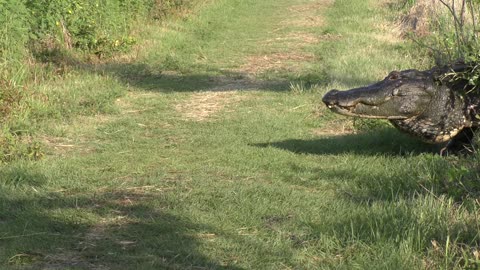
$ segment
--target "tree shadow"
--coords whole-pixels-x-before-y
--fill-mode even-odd
[[[41,185],[31,184],[40,182],[46,177],[27,169],[17,174],[28,180],[23,185],[14,185],[8,184],[0,186],[0,204],[3,208],[0,212],[0,265],[9,269],[227,269],[241,269],[233,263],[214,261],[203,254],[201,239],[209,234],[223,234],[210,226],[195,223],[167,212],[168,203],[162,199],[162,191],[142,190],[149,187],[132,188],[120,191],[116,190],[93,192],[87,192],[64,190],[47,192],[41,191]],[[39,177],[40,181],[31,181]]]
[[[359,160],[355,160],[351,165],[347,164],[335,167],[313,166],[299,166],[294,163],[289,165],[293,175],[301,175],[300,179],[296,177],[285,177],[283,181],[296,185],[300,185],[310,188],[317,188],[318,179],[322,179],[335,186],[337,191],[347,199],[360,204],[369,204],[376,201],[394,201],[400,198],[408,198],[415,194],[426,193],[426,189],[419,184],[431,185],[422,173],[426,173],[424,168],[433,168],[441,175],[443,171],[444,161],[437,153],[441,146],[430,145],[417,140],[392,128],[383,128],[375,131],[357,134],[348,134],[307,140],[303,139],[291,139],[283,141],[253,144],[253,146],[262,148],[271,147],[292,152],[298,154],[311,155],[340,156],[349,154],[364,157]],[[386,172],[385,166],[390,167]],[[374,167],[379,167],[378,171]]]
[[[70,52],[56,49],[49,51],[35,54],[36,59],[41,63],[51,67],[55,70],[64,73],[70,70],[78,70],[90,73],[110,76],[116,78],[123,84],[131,87],[135,90],[140,90],[166,93],[179,92],[208,91],[251,90],[272,91],[276,92],[289,91],[291,81],[301,81],[307,84],[323,85],[330,81],[325,72],[315,72],[293,75],[289,73],[271,74],[267,72],[260,74],[251,74],[246,71],[231,69],[225,69],[205,64],[195,64],[187,70],[177,67],[164,67],[161,63],[157,65],[149,63],[113,60],[103,62],[83,60]]]
[[[168,93],[173,92],[212,91],[245,90],[284,91],[289,90],[289,81],[285,80],[264,80],[254,78],[245,73],[224,70],[212,69],[205,72],[185,73],[174,71],[157,70],[146,64],[122,63],[109,63],[102,65],[83,65],[83,68],[90,72],[110,75],[116,77],[123,83],[127,85],[147,91],[151,91]]]
[[[376,155],[399,156],[426,153],[437,153],[440,146],[426,144],[399,132],[392,128],[385,128],[374,131],[356,134],[350,134],[338,135],[316,139],[307,140],[301,139],[291,139],[282,141],[274,142],[253,144],[253,146],[262,147],[272,147],[289,151],[300,154],[327,155],[353,154],[360,155]]]

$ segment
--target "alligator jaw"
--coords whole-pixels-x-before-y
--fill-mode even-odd
[[[332,90],[325,94],[322,100],[325,104],[332,112],[347,116],[374,119],[391,119],[400,120],[407,119],[409,115],[402,115],[401,113],[389,114],[387,110],[393,109],[392,106],[392,97],[387,95],[373,98],[364,98],[360,95],[364,93],[371,95],[369,87],[363,87],[361,88],[353,89],[349,91],[344,91]]]
[[[372,119],[381,119],[400,120],[407,119],[407,117],[399,116],[388,116],[366,115],[362,115],[354,112],[354,109],[365,105],[359,103],[354,106],[345,107],[337,105],[332,104],[328,104],[327,106],[332,112],[340,114],[346,116],[358,117]],[[375,110],[379,108],[376,106],[369,106],[370,110]]]

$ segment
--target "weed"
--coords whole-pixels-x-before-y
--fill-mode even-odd
[[[318,92],[320,88],[318,84],[310,84],[303,81],[298,81],[300,82],[290,82],[290,91],[294,94],[317,93]]]
[[[41,143],[27,138],[16,135],[4,128],[0,134],[0,162],[2,163],[9,162],[20,159],[29,160],[37,160],[41,159],[44,155],[43,147]]]

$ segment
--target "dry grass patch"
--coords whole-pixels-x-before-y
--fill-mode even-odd
[[[223,110],[227,106],[240,101],[244,99],[244,97],[240,96],[237,91],[221,91],[219,92],[201,92],[192,94],[189,99],[176,105],[175,110],[182,115],[185,120],[196,121],[206,121],[211,119],[213,115]]]
[[[74,153],[84,155],[92,153],[96,151],[94,144],[98,141],[94,134],[96,129],[116,119],[113,115],[97,115],[93,116],[78,116],[73,123],[68,123],[56,124],[55,129],[64,134],[63,136],[57,136],[45,135],[41,137],[42,144],[46,147],[47,153],[56,156],[67,156]]]
[[[75,142],[72,139],[63,137],[44,136],[42,139],[42,143],[46,146],[49,152],[51,152],[56,156],[65,156],[77,149],[81,148],[86,151],[83,152],[90,152],[93,150],[87,148],[81,147]]]
[[[353,121],[340,120],[336,120],[328,123],[328,125],[321,128],[317,128],[312,130],[312,134],[316,136],[334,136],[348,134],[353,134],[355,133],[355,129],[353,125]]]
[[[27,268],[30,269],[54,270],[75,269],[79,269],[102,270],[110,270],[111,268],[100,264],[96,264],[89,259],[83,256],[76,252],[61,252],[57,254],[52,254],[45,256],[44,260],[45,262],[38,264],[33,268]]]
[[[125,97],[117,99],[115,103],[115,104],[120,110],[122,114],[135,114],[147,111],[153,108],[145,107],[139,108],[134,102],[135,100],[144,99],[152,99],[159,98],[159,94],[158,93],[150,92],[143,93],[133,92],[129,92]]]
[[[298,70],[303,62],[308,62],[312,61],[316,58],[312,53],[298,52],[290,52],[288,53],[275,53],[267,55],[251,56],[247,57],[247,62],[235,71],[239,72],[257,75],[269,71],[287,71],[292,72]]]
[[[285,36],[282,36],[270,39],[265,40],[261,42],[264,45],[284,44],[285,46],[290,47],[297,46],[301,46],[319,43],[320,39],[314,35],[310,33],[302,32],[299,32],[295,33],[290,33]]]
[[[326,8],[335,2],[334,0],[313,0],[312,2],[304,4],[294,5],[288,8],[288,10],[295,14],[301,13],[301,14],[314,12]]]
[[[386,22],[382,22],[384,23],[375,23],[374,26],[377,29],[379,33],[376,33],[372,34],[373,38],[381,42],[392,44],[394,44],[402,42],[402,32],[401,27],[392,23]]]
[[[430,34],[430,26],[432,19],[437,18],[447,13],[447,9],[440,1],[436,0],[417,0],[416,2],[410,9],[406,16],[403,17],[400,24],[404,35],[408,34],[413,32],[416,36],[425,36]],[[445,0],[446,3],[450,5],[455,1],[452,0]]]
[[[239,77],[235,78],[225,76],[213,77],[211,81],[214,81],[214,86],[208,88],[207,91],[220,92],[240,90],[252,90],[259,89],[266,86],[271,85],[265,81],[259,80],[250,75],[245,73],[245,74]]]
[[[323,18],[317,15],[318,12],[325,9],[330,5],[334,3],[334,0],[318,0],[313,2],[305,4],[290,6],[289,10],[292,14],[291,19],[286,20],[281,23],[287,25],[301,27],[316,27],[323,26],[325,22]]]
[[[323,26],[324,24],[324,20],[322,17],[316,16],[305,16],[300,18],[290,19],[286,21],[284,23],[292,26],[303,27],[316,27]]]

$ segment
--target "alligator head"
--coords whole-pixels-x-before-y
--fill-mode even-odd
[[[344,91],[332,90],[323,96],[323,101],[332,111],[343,115],[366,118],[389,119],[397,129],[407,132],[429,143],[440,143],[448,141],[458,134],[463,128],[471,126],[470,117],[468,113],[467,105],[463,97],[455,92],[447,84],[443,84],[438,78],[441,77],[438,68],[426,71],[410,70],[392,72],[383,80],[368,86]],[[449,70],[441,70],[446,73]]]

